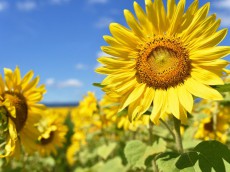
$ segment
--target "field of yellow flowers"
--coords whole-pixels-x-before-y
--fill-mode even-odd
[[[66,107],[48,107],[41,103],[43,96],[46,91],[45,85],[40,85],[38,77],[34,76],[33,71],[29,71],[25,76],[21,76],[19,66],[14,69],[4,68],[4,76],[0,75],[0,170],[10,172],[22,171],[35,172],[61,172],[65,171],[82,172],[198,172],[230,172],[230,86],[229,71],[226,67],[230,63],[222,58],[230,54],[230,47],[217,45],[223,40],[227,33],[227,29],[218,30],[221,21],[216,19],[215,15],[208,15],[210,4],[199,7],[198,0],[194,1],[185,12],[185,0],[180,0],[177,5],[174,0],[168,0],[166,10],[162,0],[145,0],[145,12],[136,1],[134,4],[135,17],[129,10],[124,10],[125,18],[129,29],[115,22],[110,25],[111,36],[103,36],[108,45],[101,48],[109,57],[101,57],[97,60],[104,65],[96,69],[97,73],[106,75],[103,81],[94,85],[101,88],[105,93],[102,99],[98,100],[96,94],[89,91],[76,106]]]

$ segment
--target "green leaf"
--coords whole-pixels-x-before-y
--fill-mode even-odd
[[[127,171],[126,167],[123,166],[122,163],[121,159],[119,157],[115,157],[115,158],[108,161],[99,169],[98,168],[98,172],[125,172]]]
[[[218,85],[212,86],[213,88],[220,92],[230,92],[230,84],[226,84],[224,85]]]
[[[193,167],[197,161],[198,159],[198,153],[196,152],[186,152],[188,153],[184,153],[181,155],[176,163],[176,167],[179,169],[183,169],[189,167]]]
[[[183,135],[183,146],[185,150],[188,149],[194,148],[195,146],[201,142],[201,140],[194,139],[192,136],[194,136],[195,132],[197,132],[197,128],[193,127],[188,127],[190,128],[186,129]]]
[[[128,162],[132,167],[137,168],[141,168],[145,169],[146,167],[145,162],[148,157],[165,151],[166,149],[166,143],[161,139],[160,138],[159,142],[155,142],[152,146],[148,146],[144,143],[138,140],[136,140],[128,142],[125,148],[124,152]]]
[[[102,88],[106,85],[102,85],[101,83],[93,83],[93,86],[100,87],[98,88]]]
[[[230,163],[230,151],[227,146],[217,141],[203,141],[194,148],[194,150],[200,153],[199,156],[199,165],[202,171],[209,172],[211,168],[214,168],[216,172],[226,172],[226,171],[223,159]]]
[[[106,160],[113,151],[115,149],[116,145],[116,143],[109,143],[108,145],[104,145],[98,148],[97,150],[97,154],[102,158],[105,160]]]
[[[157,157],[157,161],[156,162],[158,166],[159,170],[159,171],[172,172],[179,172],[180,170],[176,167],[176,163],[178,159],[179,155],[178,153],[174,152],[165,152],[167,153],[162,153],[161,155]]]

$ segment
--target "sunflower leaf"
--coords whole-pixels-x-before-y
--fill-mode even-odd
[[[176,167],[179,169],[183,169],[189,167],[193,167],[197,161],[198,159],[198,153],[196,152],[187,152],[185,153],[184,153],[181,155],[176,163]]]
[[[124,152],[127,160],[130,166],[131,166],[134,168],[142,169],[146,169],[146,164],[145,164],[148,157],[153,156],[160,153],[165,151],[166,149],[166,142],[161,139],[157,142],[156,142],[151,146],[149,146],[142,142],[138,140],[135,140],[128,142],[125,148]]]
[[[100,83],[93,83],[93,87],[94,86],[102,88],[105,86]]]
[[[220,92],[230,92],[230,84],[227,84],[223,85],[215,85],[211,87],[213,88]]]
[[[224,172],[226,171],[224,163],[224,160],[230,163],[230,151],[227,146],[217,141],[203,141],[194,148],[195,151],[199,153],[199,158],[198,156],[199,161],[199,165],[202,171],[207,172],[211,172],[211,169],[214,168],[216,172]]]
[[[106,160],[113,151],[117,145],[116,143],[110,143],[107,145],[103,145],[97,149],[97,154],[102,158],[105,160]]]

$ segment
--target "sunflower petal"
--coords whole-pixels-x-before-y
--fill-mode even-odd
[[[216,90],[195,80],[192,78],[190,78],[186,80],[184,84],[185,84],[187,90],[192,94],[198,97],[205,98],[203,99],[219,100],[223,100],[223,98],[221,94]]]

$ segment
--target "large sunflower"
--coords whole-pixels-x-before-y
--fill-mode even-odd
[[[110,24],[110,29],[112,36],[104,36],[105,41],[110,45],[101,47],[103,51],[113,57],[101,57],[97,60],[104,65],[96,70],[99,73],[109,75],[101,82],[104,86],[103,90],[112,97],[120,97],[120,111],[128,106],[129,118],[132,120],[139,117],[153,105],[151,116],[151,120],[156,123],[167,114],[172,114],[178,119],[185,123],[187,118],[187,111],[191,113],[193,106],[193,95],[204,99],[221,100],[222,98],[221,94],[209,85],[222,85],[223,83],[221,76],[226,70],[225,68],[230,62],[220,59],[230,53],[230,46],[217,46],[226,35],[227,29],[218,30],[220,23],[220,19],[216,20],[216,14],[208,16],[210,4],[208,3],[198,9],[198,0],[193,1],[185,13],[185,6],[186,0],[180,0],[177,5],[174,0],[168,0],[167,9],[165,9],[162,0],[145,0],[146,12],[134,1],[134,9],[137,19],[129,10],[123,10],[129,29],[117,23]]]
[[[37,130],[34,125],[39,120],[41,111],[44,107],[43,105],[37,103],[42,100],[43,95],[46,91],[44,85],[38,87],[39,77],[33,79],[33,71],[28,72],[22,79],[21,77],[20,70],[17,66],[14,72],[10,69],[4,68],[5,81],[0,76],[0,88],[1,106],[4,106],[6,110],[6,116],[8,119],[9,129],[12,128],[9,131],[11,138],[16,135],[17,136],[16,140],[14,137],[15,144],[12,145],[12,148],[14,148],[16,144],[18,148],[19,148],[22,144],[27,153],[33,152],[36,147],[35,141],[38,134],[39,134]],[[11,149],[12,151],[9,156],[13,155],[15,150],[19,151],[20,149]],[[11,130],[15,133],[12,136],[12,132],[10,133]]]

